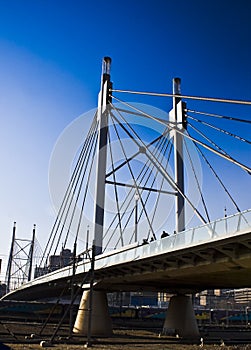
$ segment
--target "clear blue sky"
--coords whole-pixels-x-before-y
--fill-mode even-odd
[[[182,92],[186,94],[251,100],[251,66],[250,62],[251,50],[251,23],[250,19],[251,3],[246,0],[233,1],[223,0],[190,1],[154,0],[90,1],[40,0],[0,1],[0,160],[1,164],[0,183],[0,231],[2,239],[0,247],[0,256],[6,261],[10,246],[12,223],[17,220],[17,236],[22,237],[30,237],[33,223],[38,225],[38,237],[41,242],[47,237],[55,216],[51,204],[48,186],[48,171],[50,156],[54,145],[59,135],[68,124],[81,114],[96,106],[100,82],[101,61],[103,56],[112,56],[112,78],[115,88],[150,91],[171,92],[173,77],[178,76],[182,78]],[[246,109],[234,107],[234,116],[251,118]],[[243,184],[242,190],[236,190],[242,198],[244,209],[248,208]],[[224,111],[223,107],[217,111],[229,115],[232,109],[228,106]],[[168,102],[157,102],[162,109]]]

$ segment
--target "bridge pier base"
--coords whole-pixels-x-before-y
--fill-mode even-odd
[[[112,335],[112,322],[109,314],[108,307],[107,297],[105,292],[97,291],[92,291],[93,295],[92,296],[91,324],[91,336],[95,336],[108,337]],[[76,318],[73,330],[74,333],[86,336],[88,336],[88,332],[89,312],[90,312],[89,305],[90,291],[84,291],[81,299],[78,312]]]
[[[190,339],[199,340],[199,332],[197,322],[195,316],[191,297],[186,295],[178,295],[171,297],[164,324],[163,328],[163,332],[167,333],[171,333],[175,332],[179,336],[186,339]]]

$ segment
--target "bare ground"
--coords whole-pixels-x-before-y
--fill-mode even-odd
[[[251,340],[246,339],[246,344],[231,344],[226,341],[223,345],[220,338],[208,340],[202,347],[198,342],[187,344],[182,343],[182,340],[171,337],[160,335],[153,331],[127,330],[115,330],[114,335],[110,338],[104,338],[92,339],[92,348],[99,350],[156,350],[193,350],[202,348],[206,350],[251,350]],[[45,345],[54,350],[70,350],[85,349],[86,338],[76,336],[69,338],[68,327],[63,327],[53,340],[52,345],[50,342],[52,335],[55,331],[57,325],[50,325],[45,328],[41,335],[41,324],[20,322],[6,322],[0,321],[0,350],[11,349],[16,350],[41,349],[40,341],[45,341]],[[33,338],[30,334],[34,334]]]

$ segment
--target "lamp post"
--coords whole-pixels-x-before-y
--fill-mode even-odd
[[[138,191],[136,191],[135,196],[135,242],[137,242],[138,238],[138,205],[139,195]]]

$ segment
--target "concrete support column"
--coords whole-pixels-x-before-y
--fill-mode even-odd
[[[110,315],[109,315],[107,298],[105,292],[97,291],[93,291],[92,302],[92,307],[91,318],[92,316],[91,325],[91,336],[95,336],[108,337],[112,335],[112,323]],[[88,330],[89,308],[89,303],[90,291],[84,291],[81,299],[80,304],[75,323],[73,330],[74,333],[86,336],[88,335]]]
[[[191,297],[186,295],[179,295],[171,297],[169,305],[167,312],[163,330],[164,333],[170,333],[174,331],[178,335],[183,338],[190,339],[199,339],[199,332],[197,322],[195,316]]]

